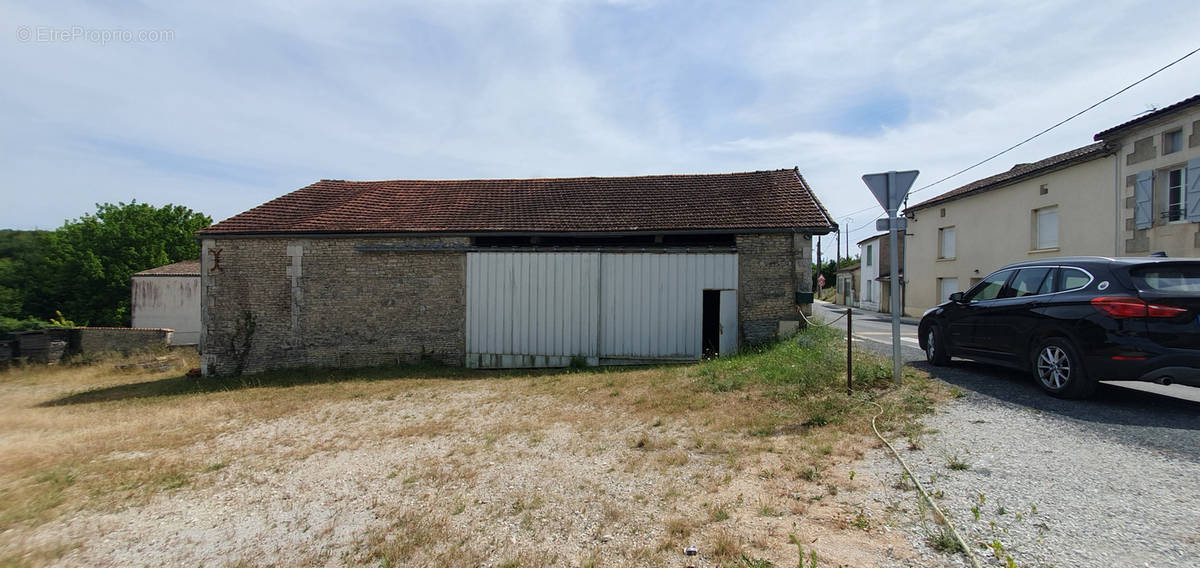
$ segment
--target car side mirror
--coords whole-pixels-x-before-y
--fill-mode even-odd
[[[964,303],[964,296],[963,292],[955,292],[950,295],[948,299],[953,302],[958,303]]]

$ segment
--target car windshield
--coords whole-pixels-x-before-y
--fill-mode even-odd
[[[1138,289],[1166,292],[1187,292],[1200,293],[1200,264],[1189,264],[1185,265],[1156,265],[1132,269],[1131,274]]]

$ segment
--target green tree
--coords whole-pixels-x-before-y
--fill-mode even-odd
[[[32,300],[42,293],[44,285],[44,258],[49,232],[39,231],[0,230],[0,317],[19,318],[30,313]]]
[[[57,309],[69,319],[91,326],[127,326],[130,322],[130,281],[133,273],[178,261],[199,258],[199,246],[192,233],[211,224],[211,218],[183,206],[169,204],[159,208],[135,201],[128,204],[98,204],[96,213],[66,223],[50,235],[45,262],[49,288],[35,307],[34,315],[49,319]]]

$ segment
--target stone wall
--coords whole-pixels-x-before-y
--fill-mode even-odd
[[[203,239],[201,368],[206,375],[223,375],[301,366],[348,367],[411,362],[427,359],[451,365],[465,364],[466,252],[435,248],[469,245],[468,238],[434,237],[337,237],[297,239],[263,238]],[[740,338],[747,343],[772,340],[780,330],[796,328],[796,292],[809,290],[811,239],[792,233],[737,236]],[[436,250],[368,250],[406,247],[431,247]]]
[[[202,368],[205,375],[244,373],[299,366],[350,367],[429,360],[455,365],[463,364],[465,353],[465,251],[361,250],[357,247],[437,247],[469,244],[467,238],[414,237],[410,238],[362,237],[331,237],[327,238],[243,238],[203,239],[202,261]]]
[[[738,267],[740,336],[745,343],[757,343],[773,339],[779,331],[781,322],[795,322],[798,318],[795,292],[811,288],[811,280],[802,275],[811,273],[811,265],[803,259],[809,258],[804,244],[797,246],[796,242],[811,243],[802,236],[789,233],[771,233],[769,234],[737,235],[736,240],[739,258]]]
[[[14,357],[20,357],[32,362],[55,364],[67,354],[71,340],[71,328],[51,328],[40,330],[14,333],[15,342]]]
[[[87,328],[72,328],[71,351],[86,354],[110,352],[119,352],[127,355],[134,352],[165,348],[171,343],[172,330],[161,328],[120,328],[91,327]]]

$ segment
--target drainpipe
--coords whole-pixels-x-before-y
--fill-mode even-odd
[[[1121,203],[1119,165],[1119,151],[1114,151],[1113,155],[1114,165],[1114,232],[1114,257],[1120,256],[1120,241],[1123,234],[1123,228],[1121,224]]]

